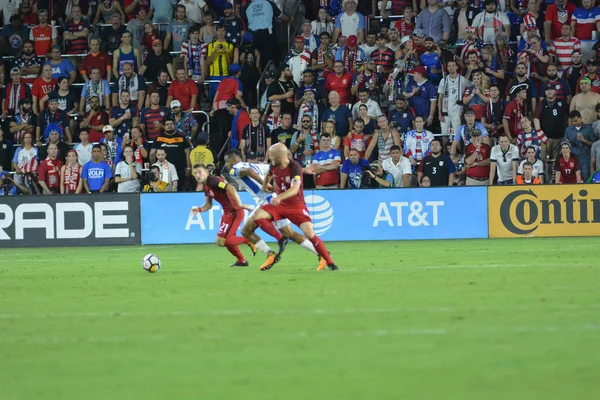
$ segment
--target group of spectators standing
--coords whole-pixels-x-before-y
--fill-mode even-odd
[[[195,185],[185,180],[195,162],[213,163],[225,147],[241,149],[245,162],[268,162],[268,147],[283,141],[293,157],[305,165],[318,164],[315,176],[305,177],[305,187],[338,188],[557,183],[598,181],[600,94],[597,42],[584,58],[581,41],[598,40],[600,9],[593,0],[572,1],[561,0],[409,1],[305,0],[308,13],[287,55],[279,62],[274,29],[277,20],[290,21],[272,0],[225,1],[182,0],[176,5],[152,0],[89,2],[69,0],[65,12],[40,8],[41,1],[25,1],[7,18],[1,35],[9,79],[3,80],[4,65],[0,71],[0,83],[4,83],[0,153],[4,187],[13,182],[12,191],[54,193],[121,191],[156,190],[193,190]],[[204,103],[212,124],[211,135],[199,131],[197,116]],[[255,92],[262,74],[264,91]],[[79,96],[75,94],[77,83],[84,84]],[[83,58],[65,58],[71,54],[86,54]],[[155,26],[166,23],[164,32]]]

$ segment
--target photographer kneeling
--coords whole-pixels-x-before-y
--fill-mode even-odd
[[[149,171],[143,171],[142,176],[143,181],[145,181],[145,184],[143,188],[143,192],[165,192],[168,186],[168,183],[163,181],[160,179],[161,175],[159,166],[153,165]]]
[[[367,173],[363,173],[363,178],[362,187],[367,188],[385,188],[394,187],[394,178],[392,174],[385,171],[382,166],[381,162],[377,160],[371,163],[370,167],[365,167],[364,170]]]

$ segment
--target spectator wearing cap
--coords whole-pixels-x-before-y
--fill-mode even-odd
[[[38,24],[32,28],[29,34],[29,39],[34,42],[35,55],[43,57],[50,53],[52,46],[58,44],[58,32],[56,27],[48,24],[48,11],[44,9],[38,10]]]
[[[580,7],[577,7],[573,13],[571,19],[571,28],[577,38],[581,40],[589,40],[593,39],[593,32],[598,32],[600,23],[599,21],[600,17],[600,7],[595,6],[595,3],[590,0],[583,0]]]
[[[71,8],[71,15],[65,22],[65,30],[63,33],[63,40],[65,43],[65,49],[67,54],[86,54],[88,50],[89,23],[83,16],[81,6],[77,5],[73,5]],[[82,60],[78,58],[73,59],[76,61]]]
[[[160,98],[158,93],[156,91],[150,95],[150,106],[142,109],[140,115],[140,126],[145,133],[148,140],[153,140],[162,132],[163,124],[162,124],[165,118],[171,117],[171,110],[166,107],[160,106]]]
[[[311,67],[318,75],[317,79],[320,85],[323,86],[328,74],[332,71],[335,59],[335,55],[331,43],[331,36],[326,32],[320,33],[320,46],[312,52],[311,59]]]
[[[175,122],[176,133],[180,136],[188,138],[191,138],[195,137],[199,127],[198,123],[191,113],[182,110],[181,104],[178,100],[174,100],[170,103],[170,107],[172,112],[172,116]]]
[[[481,122],[476,121],[475,111],[471,108],[469,108],[464,111],[465,124],[460,126],[460,128],[455,132],[450,153],[450,157],[456,158],[457,149],[460,147],[464,148],[471,143],[471,137],[474,131],[480,134],[483,142],[489,144],[489,135],[487,130]]]
[[[413,71],[413,80],[410,80],[406,88],[405,96],[408,100],[416,115],[423,116],[426,120],[426,125],[429,126],[433,123],[437,102],[437,90],[435,85],[427,79],[428,72],[424,66],[418,66]]]
[[[48,108],[41,111],[38,120],[39,124],[36,130],[36,140],[40,143],[43,134],[51,123],[56,123],[62,128],[67,138],[67,143],[71,144],[72,140],[71,132],[69,127],[67,113],[64,111],[58,109],[58,98],[51,96],[48,101]]]
[[[568,102],[563,99],[558,99],[556,95],[556,85],[548,84],[544,86],[544,98],[537,104],[534,116],[534,124],[537,129],[541,129],[549,139],[546,148],[546,158],[553,160],[557,158],[560,153],[560,144],[564,135],[565,130],[568,125]]]
[[[473,130],[471,133],[471,142],[465,147],[464,156],[466,167],[466,186],[487,186],[490,182],[490,158],[492,149],[489,144],[483,142],[481,131],[477,130]]]
[[[522,15],[522,20],[520,24],[520,33],[523,39],[528,41],[532,35],[541,36],[540,32],[538,28],[538,20],[540,20],[540,4],[536,1],[526,2],[526,9],[520,10],[519,9],[517,14],[513,8],[513,14]]]
[[[132,127],[139,125],[139,110],[138,106],[130,101],[130,92],[126,89],[120,92],[120,102],[115,104],[111,109],[110,112],[109,124],[116,129],[117,136],[122,137],[127,133],[130,132]]]
[[[134,72],[134,65],[129,61],[122,64],[122,68],[123,74],[112,84],[112,104],[118,104],[121,93],[126,90],[130,93],[130,101],[134,104],[141,106],[144,104],[146,89],[145,81],[142,76]]]
[[[263,84],[267,89],[276,79],[277,76],[275,72],[271,70],[265,72]],[[267,91],[265,90],[262,95],[259,104],[259,108],[261,111],[265,111],[270,103],[268,100]]]
[[[361,105],[365,105],[368,111],[367,114],[370,118],[376,119],[382,112],[378,102],[370,98],[370,92],[368,88],[364,87],[358,90],[358,97],[359,101],[355,103],[352,107],[352,118],[355,119],[359,118],[359,108]]]
[[[225,27],[219,24],[216,28],[216,33],[215,40],[207,45],[207,62],[209,74],[211,80],[221,80],[228,76],[230,67],[233,64],[237,64],[239,60],[239,51],[233,44],[226,42],[225,31]],[[211,83],[210,88],[210,97],[213,98],[216,92],[218,84],[214,83]]]
[[[478,14],[473,21],[472,25],[476,28],[478,37],[485,43],[493,43],[495,36],[498,32],[503,30],[507,37],[510,37],[511,30],[510,29],[510,21],[505,12],[497,10],[496,0],[485,0],[485,10]]]
[[[189,31],[189,39],[182,44],[181,55],[183,59],[183,64],[186,71],[186,75],[198,83],[203,83],[205,78],[208,77],[208,73],[206,60],[207,54],[207,44],[200,39],[200,28],[194,24]],[[192,2],[199,0],[193,0]]]
[[[298,107],[298,112],[296,120],[299,127],[300,125],[300,121],[305,115],[310,117],[313,123],[313,129],[318,132],[320,117],[322,113],[322,105],[317,101],[316,96],[316,90],[314,89],[306,88],[304,92]]]
[[[110,165],[114,167],[121,160],[123,148],[123,137],[116,135],[114,128],[110,125],[105,125],[103,128],[103,132],[104,136],[99,142],[106,144],[107,148],[107,159]]]
[[[547,80],[541,87],[539,99],[543,101],[546,87],[551,86],[556,90],[555,94],[557,99],[570,103],[572,97],[571,94],[570,89],[566,81],[558,77],[558,70],[556,64],[549,64],[546,70],[546,74]]]
[[[289,68],[292,73],[293,79],[296,85],[301,85],[302,73],[311,66],[311,61],[312,55],[309,49],[305,47],[304,39],[301,35],[294,38],[294,45],[286,57],[285,62],[289,67]]]
[[[175,99],[181,102],[182,109],[191,113],[194,110],[198,109],[197,96],[198,98],[198,85],[193,80],[189,79],[183,66],[179,66],[176,70],[176,79],[171,82],[168,93],[167,103],[169,103]]]
[[[14,115],[20,108],[20,103],[27,98],[31,98],[31,91],[28,85],[21,82],[21,70],[17,67],[13,67],[10,72],[11,80],[4,88],[2,95],[2,115],[5,117]]]
[[[427,0],[427,7],[425,8],[417,15],[416,20],[415,29],[422,29],[425,35],[433,38],[436,43],[442,39],[448,40],[450,32],[450,21],[448,13],[440,6],[438,0]]]
[[[30,98],[25,98],[20,103],[19,108],[19,112],[14,115],[10,120],[9,124],[11,136],[10,141],[16,144],[21,144],[24,133],[29,133],[34,134],[35,129],[38,124],[38,120],[37,115],[32,112],[32,103]],[[11,168],[4,168],[9,170]]]
[[[28,27],[23,24],[22,18],[19,14],[15,14],[10,17],[10,24],[4,26],[0,35],[0,45],[2,49],[8,49],[8,56],[15,56],[20,51],[26,40],[28,40],[30,36]]]
[[[305,48],[311,53],[318,48],[320,44],[319,40],[319,36],[312,34],[312,26],[310,20],[304,20],[301,29],[302,31],[300,35],[304,41]]]
[[[574,96],[570,104],[570,111],[579,111],[583,119],[583,124],[593,124],[598,119],[595,110],[595,106],[600,103],[600,95],[596,92],[591,91],[592,81],[586,76],[585,76],[579,80],[579,86],[582,91]]]
[[[171,47],[174,52],[181,52],[181,46],[183,42],[189,39],[188,31],[192,24],[186,17],[186,7],[180,4],[175,7],[175,14],[173,19],[169,24],[167,28],[167,33],[163,45],[163,49],[168,52]]]
[[[235,14],[232,3],[225,3],[223,10],[224,15],[219,21],[219,25],[225,26],[226,34],[226,41],[236,46],[240,45],[242,38],[246,31],[245,29],[245,25],[241,18]]]
[[[451,31],[449,38],[449,43],[460,43],[460,41],[466,39],[466,28],[473,26],[473,22],[475,18],[480,11],[471,1],[465,0],[458,0],[458,6],[453,15]]]
[[[527,100],[528,84],[524,83],[520,83],[512,87],[509,94],[515,98],[506,105],[503,122],[504,134],[508,136],[509,141],[515,139],[521,135],[523,131],[521,124],[521,118],[524,116],[529,114],[531,109],[530,104]]]
[[[353,35],[348,38],[347,45],[338,49],[336,52],[335,61],[342,61],[346,70],[354,74],[358,73],[359,66],[363,61],[366,57],[364,51],[358,47],[358,41],[357,36]]]
[[[564,140],[569,142],[571,146],[571,152],[578,158],[581,163],[581,171],[582,179],[585,181],[590,177],[590,163],[591,147],[598,139],[591,125],[585,124],[581,113],[574,109],[569,115],[571,124],[565,131]]]
[[[163,50],[161,39],[155,39],[152,43],[152,51],[149,51],[143,65],[139,71],[139,75],[142,75],[146,80],[151,81],[155,78],[160,70],[167,70],[173,80],[175,77],[173,66],[173,59],[170,53]]]
[[[382,74],[384,78],[387,77],[391,71],[392,71],[395,59],[395,52],[389,47],[387,45],[386,39],[383,35],[379,34],[376,41],[377,49],[371,53],[370,60],[374,61],[377,67],[377,72]],[[365,63],[367,62],[365,59]]]
[[[544,27],[545,39],[548,44],[562,36],[562,27],[566,25],[570,27],[570,23],[572,19],[572,15],[576,8],[576,6],[567,0],[556,0],[555,2],[546,5]]]
[[[205,0],[181,0],[177,3],[184,6],[186,10],[186,14],[187,18],[199,26],[204,23],[204,15],[209,12],[209,7]]]
[[[239,149],[241,145],[243,135],[243,131],[246,126],[251,123],[250,117],[246,109],[242,107],[241,103],[238,99],[234,98],[227,102],[228,111],[233,117],[231,129],[228,133],[228,137],[230,138],[230,148],[235,149]]]
[[[364,16],[356,11],[357,10],[358,0],[342,0],[342,7],[345,11],[336,16],[335,23],[335,29],[333,35],[333,40],[335,43],[340,35],[348,37],[353,36],[357,36],[358,42],[363,43],[365,36],[365,20]]]
[[[232,118],[228,110],[227,101],[235,98],[239,100],[241,104],[245,105],[243,98],[243,85],[239,78],[241,74],[241,66],[238,64],[233,64],[230,68],[231,75],[220,82],[216,91],[213,101],[211,116],[215,116],[218,128],[221,134],[219,138],[215,137],[211,139],[211,145],[217,146],[213,148],[218,151],[226,139],[226,133],[231,130]]]

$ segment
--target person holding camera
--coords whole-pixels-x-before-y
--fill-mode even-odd
[[[367,168],[363,168],[363,180],[360,187],[369,188],[386,188],[395,187],[395,182],[394,178],[392,174],[384,170],[380,161],[376,160]]]
[[[156,193],[163,192],[167,191],[168,183],[164,181],[160,180],[161,174],[161,168],[157,165],[153,165],[149,171],[145,171],[144,174],[143,179],[147,181],[143,188],[143,192],[152,192]]]
[[[21,194],[31,194],[30,190],[26,187],[16,182],[10,175],[8,171],[3,171],[0,166],[0,196],[13,196]]]

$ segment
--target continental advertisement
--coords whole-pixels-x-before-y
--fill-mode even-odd
[[[600,185],[579,185],[509,186],[489,187],[488,202],[489,238],[530,237],[592,236],[600,236]]]

